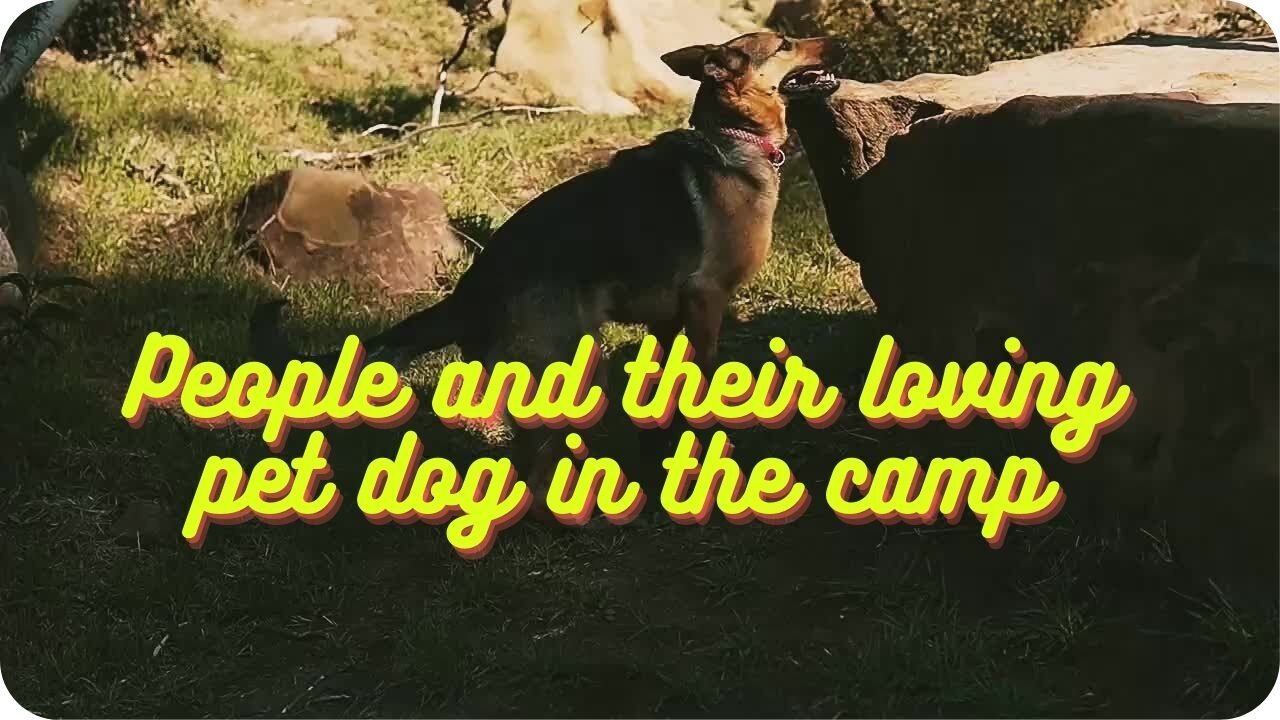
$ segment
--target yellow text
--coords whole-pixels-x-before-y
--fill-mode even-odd
[[[340,506],[342,498],[333,484],[327,482],[317,491],[317,485],[332,475],[327,459],[329,446],[322,432],[312,432],[303,455],[291,462],[275,457],[268,457],[257,463],[247,477],[240,462],[232,458],[210,457],[206,463],[182,529],[182,535],[194,549],[202,547],[210,524],[233,525],[254,518],[269,524],[285,524],[300,519],[309,524],[320,524],[330,519]]]
[[[675,456],[662,461],[667,473],[661,496],[662,505],[675,522],[682,524],[704,524],[708,521],[712,507],[717,507],[731,523],[744,524],[757,520],[776,525],[787,524],[802,515],[811,500],[804,486],[797,483],[788,465],[778,458],[766,458],[752,468],[749,476],[745,476],[738,463],[730,457],[733,448],[723,430],[714,433],[705,457],[700,462],[701,446],[691,431],[682,433]]]
[[[268,367],[255,361],[243,364],[230,374],[214,361],[197,362],[188,343],[179,336],[151,332],[146,339],[121,408],[122,415],[135,429],[143,424],[150,406],[179,401],[182,410],[195,422],[213,428],[226,426],[233,421],[244,428],[262,428],[262,439],[277,452],[284,444],[290,427],[313,429],[332,423],[348,428],[362,421],[377,428],[395,427],[414,413],[417,406],[417,398],[391,365],[378,361],[362,366],[364,350],[356,336],[347,337],[331,378],[314,362],[294,360],[288,363],[278,383]]]
[[[446,426],[457,427],[468,421],[494,420],[504,411],[520,426],[530,428],[544,425],[558,429],[568,425],[579,428],[590,427],[602,417],[607,403],[602,390],[591,383],[601,353],[593,337],[583,336],[572,363],[552,362],[536,382],[528,366],[520,362],[497,362],[489,374],[479,361],[451,363],[443,370],[432,401],[433,410]]]
[[[443,458],[422,459],[423,446],[416,432],[410,431],[404,434],[395,458],[377,458],[368,465],[358,495],[358,507],[371,522],[382,524],[393,521],[403,524],[418,522],[433,524],[448,523],[445,536],[459,554],[468,559],[479,559],[489,552],[499,532],[518,521],[530,507],[531,497],[524,482],[515,480],[516,474],[509,459],[479,458],[471,464],[464,475],[460,474],[452,462]]]
[[[943,418],[951,427],[965,427],[976,413],[1006,428],[1026,428],[1034,411],[1052,426],[1051,441],[1063,459],[1078,463],[1090,459],[1096,450],[1102,435],[1122,425],[1132,414],[1136,401],[1129,386],[1123,384],[1113,363],[1086,362],[1075,367],[1067,380],[1052,362],[1025,362],[1025,351],[1017,338],[1009,338],[1004,347],[1021,366],[1016,372],[1011,362],[1000,362],[993,371],[979,361],[962,370],[958,362],[947,363],[940,378],[927,365],[915,361],[896,366],[901,352],[892,335],[881,338],[859,402],[860,411],[874,427],[885,428],[897,423],[909,428],[918,428],[933,419]]]
[[[940,514],[952,524],[958,523],[965,505],[982,521],[981,535],[994,548],[1001,547],[1011,523],[1029,525],[1047,521],[1059,511],[1065,499],[1059,483],[1048,480],[1039,463],[1033,459],[1009,457],[998,479],[985,459],[933,459],[925,470],[916,458],[887,458],[879,463],[873,475],[861,459],[845,458],[833,469],[827,489],[827,502],[840,519],[849,524],[863,524],[876,520],[889,525],[903,520],[910,524],[933,524]],[[852,498],[854,487],[863,493],[861,498]]]
[[[797,412],[814,428],[826,428],[836,420],[844,407],[844,398],[837,389],[825,386],[814,371],[806,367],[799,357],[791,354],[782,338],[773,338],[769,347],[783,362],[781,372],[775,362],[765,362],[756,376],[743,362],[727,362],[720,365],[709,382],[692,358],[692,349],[685,335],[677,335],[665,361],[660,363],[661,349],[653,336],[645,336],[636,359],[624,365],[629,379],[622,400],[623,409],[636,425],[645,428],[668,427],[677,409],[694,427],[705,428],[717,423],[726,427],[740,429],[759,424],[773,430],[788,424]]]

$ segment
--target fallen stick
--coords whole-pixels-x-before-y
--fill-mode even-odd
[[[323,152],[300,149],[287,150],[280,153],[286,157],[298,160],[305,164],[346,165],[365,163],[403,150],[409,146],[418,138],[434,131],[459,128],[472,125],[487,117],[497,114],[523,112],[529,115],[540,115],[572,112],[585,114],[584,109],[574,106],[545,107],[522,105],[514,105],[491,108],[477,113],[463,120],[431,126],[418,127],[406,133],[397,141],[384,146],[363,151],[343,152]]]

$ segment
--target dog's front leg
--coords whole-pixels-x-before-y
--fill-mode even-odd
[[[670,317],[659,321],[651,322],[648,327],[649,334],[655,337],[662,349],[664,355],[670,352],[673,342],[684,326],[684,318],[679,312]]]
[[[681,290],[681,312],[690,344],[695,354],[695,360],[707,378],[714,374],[720,332],[729,294],[717,284],[695,273],[687,279]]]

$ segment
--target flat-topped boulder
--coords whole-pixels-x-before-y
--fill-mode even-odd
[[[1280,102],[1280,54],[1274,41],[1239,41],[1173,36],[1134,37],[1112,45],[1066,50],[1032,58],[994,63],[987,71],[976,75],[923,74],[906,80],[871,84],[848,82],[841,88],[841,98],[873,98],[904,94],[926,97],[950,109],[1001,102],[1023,95],[1095,95],[1188,92],[1201,102]]]
[[[858,124],[860,137],[878,138],[881,142],[867,154],[877,157],[885,139],[903,129],[917,116],[918,110],[903,111],[908,104],[916,108],[921,100],[938,107],[933,112],[995,104],[1026,95],[1061,96],[1106,95],[1137,93],[1186,93],[1188,97],[1207,103],[1280,103],[1280,54],[1275,41],[1238,41],[1169,36],[1138,38],[1107,46],[1071,49],[1027,59],[995,63],[985,72],[970,76],[925,73],[905,80],[874,83],[842,80],[840,89],[824,103],[797,103],[790,114],[796,127],[825,123],[829,114],[841,122]]]
[[[305,167],[271,176],[251,189],[239,208],[240,236],[256,239],[259,255],[272,272],[298,280],[343,280],[356,285],[376,287],[392,294],[437,288],[449,262],[462,253],[461,243],[452,230],[441,197],[429,188],[408,186],[383,187],[356,172],[323,170]]]

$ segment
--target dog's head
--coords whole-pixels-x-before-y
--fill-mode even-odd
[[[699,95],[713,94],[722,109],[734,112],[768,127],[782,122],[786,101],[809,97],[827,97],[839,87],[830,69],[843,59],[847,49],[841,41],[829,38],[794,39],[771,32],[759,32],[741,36],[721,45],[696,45],[673,51],[662,56],[662,60],[675,72],[698,81],[703,85]]]

